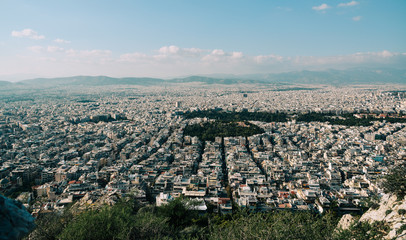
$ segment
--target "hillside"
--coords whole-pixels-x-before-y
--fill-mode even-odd
[[[0,81],[0,87],[6,87],[12,85],[12,83],[7,81]]]
[[[64,86],[86,86],[90,87],[95,86],[127,85],[150,86],[161,86],[166,83],[171,84],[175,84],[200,83],[205,85],[220,84],[224,85],[245,84],[313,84],[336,85],[379,84],[406,84],[406,70],[392,69],[349,69],[347,70],[304,71],[287,72],[283,73],[262,74],[236,75],[219,75],[218,77],[196,76],[192,76],[181,78],[175,78],[167,80],[156,78],[138,78],[134,77],[118,78],[103,76],[81,76],[54,78],[40,78],[25,80],[15,83],[0,81],[0,86],[15,87],[27,87],[42,88]]]
[[[302,84],[316,84],[339,85],[364,84],[378,84],[393,83],[406,84],[406,70],[390,69],[359,69],[337,70],[330,69],[332,70],[320,71],[300,71],[281,73],[275,74],[257,75],[251,76],[257,79],[264,80],[271,82],[297,83]]]
[[[206,84],[222,84],[226,85],[239,84],[257,84],[259,83],[264,84],[268,84],[270,83],[266,80],[258,80],[238,78],[216,78],[200,76],[189,76],[191,77],[181,78],[177,78],[169,80],[168,81],[168,82],[177,83],[185,83],[198,82]]]
[[[26,85],[41,86],[45,87],[68,86],[96,86],[119,85],[155,85],[160,84],[164,81],[162,79],[150,78],[115,78],[103,76],[73,76],[75,77],[53,78],[40,78],[28,80],[21,81],[20,83]]]
[[[341,236],[346,236],[346,234],[359,235],[360,232],[366,232],[370,231],[371,225],[377,236],[382,236],[378,239],[406,239],[406,197],[402,200],[397,199],[396,195],[390,194],[386,194],[380,199],[379,203],[372,207],[358,219],[347,214],[342,217],[338,225],[338,228],[342,228]],[[362,239],[369,239],[367,234]]]
[[[387,194],[380,199],[379,208],[375,209],[369,209],[360,219],[361,222],[364,221],[371,223],[379,221],[383,221],[387,223],[390,229],[389,233],[384,237],[387,239],[398,238],[396,239],[406,238],[406,197],[402,200],[397,200],[397,197],[395,195]]]

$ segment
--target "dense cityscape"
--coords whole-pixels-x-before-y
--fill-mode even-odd
[[[21,200],[34,216],[49,212],[62,212],[65,206],[73,203],[80,209],[92,208],[104,204],[113,204],[122,196],[132,195],[141,202],[161,205],[180,197],[197,200],[196,210],[203,212],[231,213],[236,206],[258,212],[266,212],[278,209],[290,209],[294,211],[310,211],[322,213],[333,204],[340,212],[360,212],[364,200],[383,193],[377,182],[389,171],[389,167],[406,160],[406,125],[405,121],[406,101],[402,92],[392,88],[387,89],[344,87],[291,88],[274,86],[187,86],[173,85],[162,87],[55,89],[39,91],[22,90],[5,94],[6,101],[0,102],[0,144],[1,148],[0,187],[2,194]],[[183,117],[184,112],[203,111],[212,109],[224,112],[277,112],[289,114],[290,118],[285,122],[249,122],[263,129],[263,133],[251,136],[216,137],[214,141],[203,141],[195,136],[184,135],[184,131],[187,126],[215,121],[206,117],[189,119]],[[300,122],[294,118],[298,113],[319,112],[350,113],[359,118],[363,115],[372,115],[376,117],[369,126],[355,126],[333,125],[328,122]],[[385,116],[398,116],[399,122],[384,121]],[[237,123],[244,126],[244,122]]]

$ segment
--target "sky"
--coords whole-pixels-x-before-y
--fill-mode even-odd
[[[154,77],[167,78],[193,75],[274,73],[279,72],[308,70],[343,69],[355,67],[379,67],[406,68],[406,1],[402,0],[321,0],[176,0],[57,0],[0,0],[0,80],[13,81],[38,77],[60,77],[82,75],[121,77]]]

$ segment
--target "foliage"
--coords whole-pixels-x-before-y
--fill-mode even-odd
[[[246,111],[236,112],[226,112],[218,110],[206,110],[204,111],[199,111],[187,112],[182,115],[187,119],[198,118],[206,118],[223,121],[227,122],[238,121],[252,121],[273,122],[286,122],[288,119],[286,113],[280,112],[275,113],[267,112],[250,112]]]
[[[406,164],[402,164],[402,165],[394,167],[390,172],[389,174],[385,176],[384,181],[382,185],[384,189],[385,193],[391,193],[396,195],[398,199],[399,200],[403,199],[406,195]]]
[[[385,118],[386,121],[392,123],[406,123],[406,118],[402,118],[400,117],[398,118]]]
[[[250,112],[246,111],[236,112],[229,112],[214,109],[210,110],[187,112],[183,113],[183,117],[187,119],[198,118],[207,118],[226,122],[239,121],[251,121],[274,122],[287,122],[289,118],[288,114],[283,112]],[[393,123],[406,123],[406,118],[398,117],[387,117],[382,119],[369,116],[361,118],[356,118],[353,113],[337,114],[330,112],[326,113],[310,112],[311,113],[299,114],[295,120],[305,122],[312,122],[316,121],[321,122],[328,122],[333,125],[356,126],[371,126],[373,121],[385,121]]]
[[[30,235],[30,239],[158,239],[197,238],[204,233],[205,228],[207,225],[207,218],[200,216],[194,211],[189,211],[186,204],[193,204],[193,203],[176,200],[166,205],[159,207],[151,206],[147,206],[140,208],[138,204],[130,199],[119,201],[115,206],[104,206],[100,209],[96,210],[87,210],[74,217],[68,210],[64,215],[51,214],[45,215],[37,221],[38,228]]]
[[[32,186],[35,186],[35,182],[33,181],[32,181],[24,183],[22,186],[13,187],[9,189],[1,190],[0,193],[5,196],[9,198],[14,199],[18,197],[21,193],[26,192],[31,192],[32,190]]]
[[[406,214],[406,210],[404,209],[399,209],[398,212],[399,215],[405,215]]]
[[[136,219],[131,205],[125,202],[121,202],[112,207],[106,206],[99,210],[89,210],[82,213],[67,225],[60,236],[60,239],[123,239],[127,239],[131,229],[134,227],[134,223]]]
[[[400,234],[404,231],[406,231],[406,224],[404,224],[398,229],[397,229],[396,233],[399,234]]]
[[[374,222],[371,224],[365,221],[361,221],[363,222],[357,222],[352,225],[349,229],[344,230],[340,230],[334,235],[334,239],[341,240],[374,240],[383,239],[384,236],[387,235],[389,228],[387,224],[385,222],[381,221]]]
[[[49,213],[39,216],[36,220],[36,225],[38,226],[29,236],[30,239],[43,240],[52,240],[57,239],[57,237],[72,220],[73,216],[71,212],[68,207],[63,214],[53,213]]]
[[[232,122],[228,122],[230,123],[217,121],[215,122],[208,122],[201,124],[197,124],[189,125],[185,128],[184,133],[185,135],[196,136],[203,141],[209,140],[210,141],[214,141],[216,137],[227,137],[244,136],[244,137],[262,133],[264,133],[264,130],[257,126],[248,122],[242,123]]]
[[[308,212],[300,212],[280,211],[282,212],[248,214],[244,212],[236,216],[233,216],[231,220],[225,220],[221,222],[217,222],[212,228],[208,239],[310,239],[331,239],[331,233],[335,228],[337,221],[330,213],[323,216],[313,215]]]
[[[148,211],[142,211],[142,208],[136,215],[137,218],[134,224],[134,226],[130,231],[131,239],[162,239],[173,235],[173,229],[168,225],[169,219],[165,217],[156,215],[152,212]]]
[[[365,212],[370,208],[375,210],[379,208],[380,207],[379,202],[379,197],[377,195],[373,195],[375,196],[369,197],[361,201],[360,205],[364,213]]]
[[[98,210],[92,210],[86,211],[76,216],[71,216],[67,222],[65,217],[56,215],[51,218],[52,222],[46,221],[39,222],[36,234],[31,234],[30,239],[333,239],[380,239],[387,230],[387,226],[382,223],[373,224],[363,223],[356,223],[349,230],[334,231],[339,220],[335,215],[329,212],[323,215],[318,215],[307,212],[278,211],[267,213],[254,213],[244,209],[236,209],[233,214],[210,214],[200,215],[194,211],[188,210],[193,202],[182,199],[178,199],[159,207],[148,205],[141,208],[131,200],[122,201],[113,206],[105,206]]]
[[[159,208],[158,209],[158,215],[163,217],[168,218],[170,225],[176,228],[180,228],[183,227],[188,226],[193,219],[198,218],[198,216],[196,212],[189,211],[186,206],[185,204],[186,204],[182,199],[178,198],[177,198],[169,204],[164,205]]]

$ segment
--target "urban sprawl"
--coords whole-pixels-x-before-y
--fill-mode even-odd
[[[14,92],[3,92],[0,104],[0,193],[19,199],[35,215],[62,210],[73,203],[79,208],[91,208],[106,204],[113,204],[122,196],[133,196],[141,202],[161,205],[180,197],[196,200],[191,209],[206,212],[231,213],[235,206],[263,212],[279,209],[288,209],[294,211],[324,211],[333,205],[342,212],[359,211],[363,200],[383,193],[378,182],[393,166],[406,159],[406,123],[385,121],[385,117],[390,115],[402,118],[406,112],[406,99],[403,91],[395,92],[396,86],[364,87],[337,87],[287,88],[283,86],[200,86],[196,85],[150,87],[72,88],[18,90]],[[285,122],[269,122],[249,121],[265,131],[261,134],[245,137],[217,137],[212,141],[203,141],[197,137],[184,135],[184,130],[189,125],[213,121],[205,117],[190,119],[183,117],[182,113],[213,109],[226,112],[282,112],[293,116],[300,113],[317,112],[350,113],[359,118],[369,115],[375,117],[370,126],[355,126],[333,125],[328,122],[300,122],[292,118]]]

